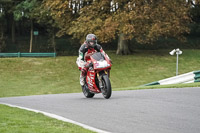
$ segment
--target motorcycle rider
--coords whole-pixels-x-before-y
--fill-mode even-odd
[[[92,34],[88,34],[85,41],[81,46],[79,50],[79,57],[78,57],[76,62],[78,66],[81,71],[80,78],[80,85],[83,86],[84,86],[85,82],[85,78],[87,74],[88,68],[89,63],[87,63],[87,60],[90,56],[91,55],[95,52],[100,52],[104,54],[104,52],[102,48],[98,43],[97,45],[97,39],[96,35]]]

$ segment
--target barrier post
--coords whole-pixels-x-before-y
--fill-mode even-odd
[[[18,53],[18,57],[20,57],[21,56],[19,51]]]

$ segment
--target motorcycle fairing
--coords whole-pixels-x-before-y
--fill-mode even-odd
[[[98,88],[96,84],[94,83],[96,83],[95,80],[96,77],[95,72],[94,70],[88,70],[87,77],[86,75],[86,80],[88,87],[92,92],[99,93],[101,92]]]
[[[99,53],[96,53],[90,57],[93,64],[94,70],[103,70],[111,68],[112,65],[110,61],[106,55],[102,55],[102,54],[98,52]]]

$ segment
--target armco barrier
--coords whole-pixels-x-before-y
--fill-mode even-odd
[[[19,53],[0,53],[0,57],[56,57],[56,53],[23,53],[17,52]]]
[[[187,73],[180,75],[165,79],[161,80],[146,84],[144,86],[159,85],[165,85],[172,84],[187,83],[200,82],[200,69],[199,71],[195,71]]]

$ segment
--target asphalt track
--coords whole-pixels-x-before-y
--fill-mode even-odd
[[[0,98],[0,103],[5,103],[42,111],[58,115],[84,124],[99,129],[110,132],[117,133],[185,133],[200,133],[200,88],[195,88],[188,88],[156,89],[143,90],[121,91],[113,91],[111,99],[105,100],[101,94],[95,95],[95,97],[91,99],[86,99],[82,93],[62,94],[45,95],[27,96],[22,97]]]

